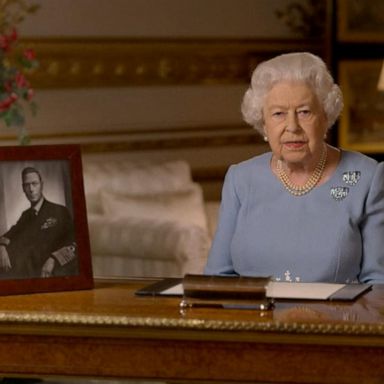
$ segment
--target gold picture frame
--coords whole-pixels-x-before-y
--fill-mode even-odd
[[[378,59],[376,60],[346,60],[340,61],[339,66],[340,86],[344,95],[344,110],[340,118],[339,131],[339,146],[345,149],[354,150],[366,153],[384,153],[384,90],[379,90],[379,81],[384,62]]]
[[[381,0],[337,0],[337,39],[341,42],[367,42],[377,43],[384,42],[384,2]]]

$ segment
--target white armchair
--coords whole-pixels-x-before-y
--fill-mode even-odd
[[[210,203],[209,209],[204,201],[201,186],[193,181],[189,165],[184,161],[175,161],[159,164],[114,160],[110,161],[84,161],[84,177],[94,276],[182,276],[186,273],[201,273],[205,264],[211,241],[217,213],[218,203]]]

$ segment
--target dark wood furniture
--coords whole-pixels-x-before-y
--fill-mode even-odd
[[[0,376],[43,377],[47,376],[151,379],[160,381],[297,383],[384,383],[384,286],[377,286],[354,302],[278,302],[274,311],[232,310],[193,308],[181,313],[179,309],[180,298],[164,297],[136,297],[134,292],[152,281],[131,279],[124,281],[98,281],[93,290],[0,297]]]

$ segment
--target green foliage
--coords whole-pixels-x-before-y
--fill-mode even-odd
[[[18,41],[18,34],[15,25],[24,20],[26,14],[35,12],[38,8],[38,5],[25,0],[0,0],[0,119],[6,127],[12,127],[17,129],[20,143],[25,144],[29,142],[29,138],[25,126],[25,107],[28,107],[32,115],[36,114],[37,108],[36,104],[33,100],[34,92],[27,78],[29,73],[38,67],[38,62],[34,51],[28,48],[19,53],[16,48]]]

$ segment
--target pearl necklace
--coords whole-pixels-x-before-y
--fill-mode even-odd
[[[278,159],[276,166],[277,173],[280,180],[283,184],[286,190],[295,196],[301,196],[310,192],[317,184],[321,178],[323,174],[325,168],[327,157],[327,148],[325,144],[322,153],[320,159],[313,173],[309,178],[303,186],[299,186],[291,182],[291,181],[286,173],[283,168],[282,161]]]

